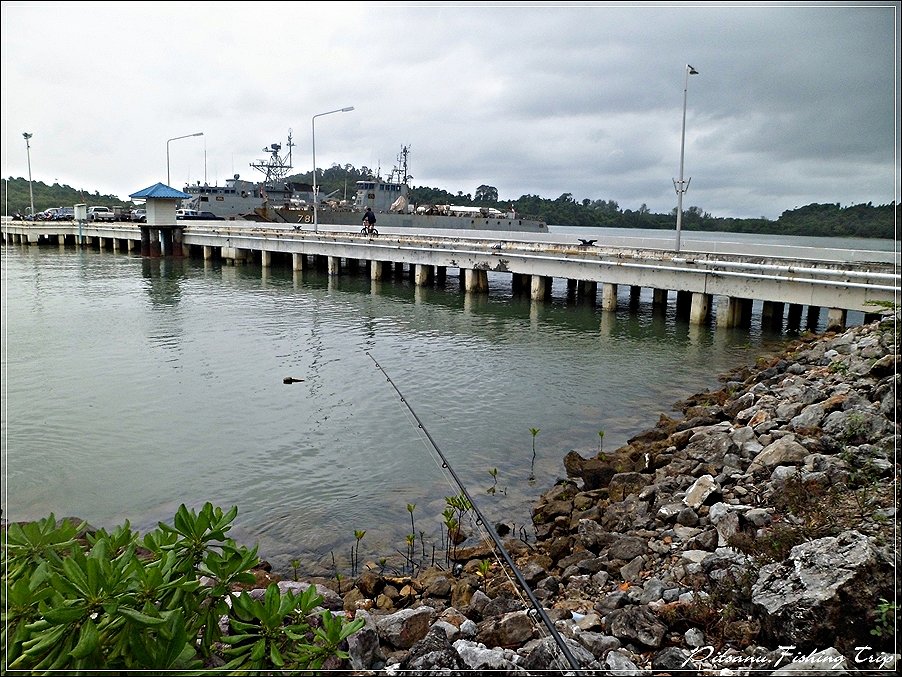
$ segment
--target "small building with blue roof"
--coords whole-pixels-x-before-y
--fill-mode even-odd
[[[159,182],[149,187],[128,196],[133,200],[146,200],[146,221],[148,225],[169,226],[176,224],[176,211],[181,200],[190,198],[189,194]]]
[[[165,254],[178,256],[182,255],[181,246],[182,225],[178,223],[176,211],[181,200],[191,198],[188,194],[159,182],[149,187],[128,196],[133,200],[144,200],[146,207],[146,223],[141,224],[141,255],[158,256]]]

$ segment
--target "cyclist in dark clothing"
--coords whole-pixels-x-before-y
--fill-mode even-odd
[[[369,235],[377,235],[378,233],[375,228],[376,217],[371,208],[367,207],[366,211],[363,217],[363,226],[362,233]]]

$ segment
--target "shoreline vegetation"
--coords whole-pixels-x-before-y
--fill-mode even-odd
[[[717,217],[695,205],[684,210],[681,228],[686,231],[751,233],[827,237],[848,237],[896,239],[895,224],[899,222],[900,210],[897,204],[874,205],[870,203],[842,206],[838,203],[812,204],[783,211],[777,219]],[[546,198],[535,195],[523,195],[518,198],[499,198],[497,189],[489,185],[480,185],[473,195],[459,191],[455,194],[439,188],[411,187],[409,197],[411,204],[453,204],[467,206],[493,207],[507,212],[512,205],[518,213],[558,226],[633,228],[668,230],[675,227],[676,207],[666,213],[653,213],[644,203],[636,209],[623,208],[614,200],[576,198],[569,192],[555,198]],[[116,196],[87,191],[56,183],[51,186],[36,180],[32,185],[35,211],[81,203],[111,207],[134,206]],[[322,176],[318,181],[323,194],[342,193],[346,186],[374,177],[370,168],[334,165],[322,171]],[[7,205],[8,214],[27,214],[30,209],[29,183],[26,179],[10,177],[0,184],[0,200]],[[285,181],[312,182],[312,172],[286,177]]]
[[[534,542],[498,531],[520,572],[582,668],[624,675],[650,670],[705,674],[781,674],[843,670],[877,675],[896,669],[898,620],[899,310],[886,310],[877,321],[838,332],[802,335],[779,353],[721,376],[722,388],[695,394],[676,404],[682,418],[661,417],[655,425],[614,451],[602,450],[588,459],[572,451],[562,459],[566,474],[533,505]],[[52,634],[71,636],[69,666],[123,668],[134,643],[157,668],[163,659],[131,636],[112,654],[94,634],[101,625],[158,633],[171,668],[342,669],[361,674],[403,670],[457,672],[474,670],[535,673],[568,667],[553,637],[541,624],[487,537],[481,538],[462,497],[449,497],[446,519],[448,554],[437,566],[414,566],[414,552],[407,553],[412,571],[386,573],[384,561],[353,562],[352,577],[306,576],[298,563],[292,572],[278,573],[225,535],[236,512],[206,506],[198,513],[181,508],[172,525],[139,540],[126,526],[109,533],[50,518],[27,527],[4,524],[4,587],[11,602],[5,632],[12,660],[33,668]],[[194,615],[175,622],[177,603],[149,601],[111,621],[109,608],[124,610],[156,575],[152,571],[184,574],[186,590],[205,594]],[[102,592],[89,622],[78,570]],[[117,570],[128,554],[144,561]],[[408,506],[413,534],[415,506]],[[357,550],[366,532],[355,533]]]

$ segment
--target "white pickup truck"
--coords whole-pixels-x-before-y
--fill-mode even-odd
[[[93,206],[88,208],[87,215],[88,221],[112,221],[116,220],[116,215],[111,208],[103,206]]]

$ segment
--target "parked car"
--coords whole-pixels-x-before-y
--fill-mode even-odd
[[[88,221],[106,221],[111,222],[116,219],[116,215],[109,207],[103,206],[92,206],[88,208],[87,217]]]
[[[176,209],[176,220],[197,220],[199,212],[197,210],[189,209]]]
[[[74,208],[70,207],[63,207],[58,209],[56,213],[53,218],[53,220],[64,221],[69,221],[74,220]]]
[[[136,209],[131,212],[131,221],[134,222],[146,223],[146,209],[140,208],[141,209]]]
[[[220,217],[209,211],[201,211],[190,209],[177,209],[176,215],[177,220],[225,220],[224,217]]]

